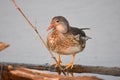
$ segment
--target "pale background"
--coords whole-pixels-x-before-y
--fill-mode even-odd
[[[85,27],[91,28],[91,30],[86,31],[87,35],[91,37],[92,37],[92,39],[87,41],[87,44],[85,50],[81,53],[76,55],[75,64],[89,65],[98,66],[119,67],[120,67],[120,31],[120,0],[17,0],[17,2],[26,14],[29,19],[31,20],[33,24],[36,24],[40,33],[46,42],[46,40],[48,32],[46,30],[49,25],[50,22],[53,17],[58,15],[65,16],[68,20],[70,23],[70,25],[78,27],[78,28]],[[6,43],[10,44],[10,47],[1,52],[0,53],[0,62],[13,62],[22,63],[43,64],[48,63],[50,64],[54,63],[54,62],[47,50],[44,46],[40,41],[38,37],[32,29],[15,8],[12,3],[11,0],[0,0],[0,41],[6,42]],[[97,75],[98,77],[103,78],[107,80],[119,80],[120,78],[120,77],[109,76],[101,75]],[[71,60],[71,56],[62,56],[62,59],[63,63],[67,63]],[[80,75],[95,75],[96,77],[96,74],[77,74]]]

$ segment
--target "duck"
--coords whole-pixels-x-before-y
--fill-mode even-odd
[[[82,52],[84,49],[86,45],[86,41],[89,39],[91,39],[90,37],[86,36],[85,32],[83,31],[86,30],[91,29],[89,28],[79,28],[70,26],[69,22],[68,21],[65,17],[61,16],[56,16],[54,17],[53,17],[50,23],[50,25],[47,29],[47,31],[52,30],[48,33],[47,40],[47,45],[49,50],[58,54],[58,60],[56,64],[60,66],[62,65],[61,56],[62,55],[72,55],[72,59],[71,62],[66,65],[65,69],[72,68],[73,68],[75,58],[76,54]]]

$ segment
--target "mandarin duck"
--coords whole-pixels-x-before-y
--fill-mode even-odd
[[[71,27],[69,24],[69,23],[65,17],[61,16],[55,16],[52,20],[50,24],[50,25],[47,30],[51,30],[51,29],[53,30],[49,33],[48,34],[47,41],[47,45],[49,49],[50,50],[56,53],[58,53],[58,62],[56,64],[60,66],[61,66],[61,62],[62,64],[60,57],[60,55],[72,55],[72,59],[70,63],[66,65],[66,68],[65,69],[69,68],[73,68],[74,61],[75,57],[76,54],[84,50],[86,43],[87,40],[91,38],[87,36],[86,36],[85,32],[82,30],[90,29],[88,28],[82,28],[80,29],[75,27]]]

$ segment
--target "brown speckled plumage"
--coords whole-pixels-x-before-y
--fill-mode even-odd
[[[61,16],[57,16],[52,19],[50,27],[49,26],[48,30],[54,28],[48,35],[47,42],[47,43],[49,50],[50,50],[57,53],[64,55],[75,55],[75,54],[80,52],[83,51],[84,47],[85,49],[86,41],[88,38],[83,30],[88,29],[90,28],[81,28],[81,29],[69,26],[69,25],[68,21],[63,17]],[[73,64],[73,60],[72,62]],[[72,67],[73,65],[72,63]],[[69,66],[71,67],[71,65]]]

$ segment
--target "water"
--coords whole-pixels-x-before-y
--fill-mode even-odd
[[[118,0],[75,0],[77,1],[71,0],[62,0],[64,1],[56,0],[35,0],[37,1],[31,0],[26,0],[22,1],[20,0],[16,2],[19,4],[19,5],[23,10],[29,19],[37,26],[40,33],[45,41],[46,41],[47,34],[48,32],[46,30],[51,20],[54,16],[60,15],[64,16],[69,20],[70,24],[70,25],[81,28],[82,27],[87,27],[92,29],[87,31],[86,30],[87,35],[91,37],[92,37],[92,39],[88,41],[85,50],[81,53],[76,55],[75,64],[91,65],[96,66],[120,67],[120,39],[119,41],[120,37],[119,38],[120,32],[119,33],[120,27],[120,4],[119,6],[120,1]],[[39,64],[50,63],[54,63],[54,62],[47,50],[44,46],[40,41],[38,37],[32,29],[15,8],[12,3],[11,0],[1,0],[0,7],[0,23],[1,21],[0,28],[0,41],[6,42],[6,43],[10,44],[10,47],[1,52],[0,53],[0,61],[9,62],[26,63]],[[120,78],[120,77],[102,75],[90,74],[88,75],[95,75],[101,78],[103,78],[107,80],[119,80]],[[71,60],[71,56],[62,56],[62,60],[65,65],[67,63]],[[87,75],[89,74],[85,74],[83,75]]]

